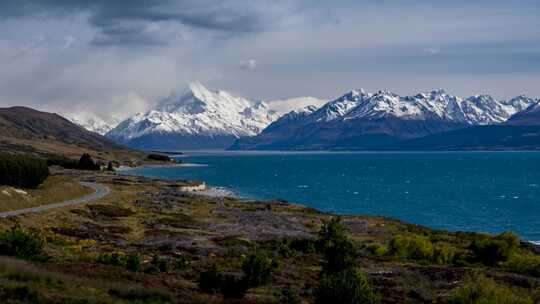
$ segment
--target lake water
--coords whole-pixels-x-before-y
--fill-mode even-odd
[[[227,188],[241,196],[259,199],[281,198],[291,202],[304,204],[325,211],[330,211],[340,214],[364,214],[388,216],[436,228],[455,230],[482,231],[496,233],[509,230],[514,231],[526,240],[540,241],[540,153],[521,152],[361,153],[258,153],[226,152],[197,152],[180,157],[186,163],[204,165],[196,166],[157,168],[137,168],[128,173],[171,179],[197,179],[206,181],[209,185]]]

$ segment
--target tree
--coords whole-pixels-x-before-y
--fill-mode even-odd
[[[319,232],[319,238],[318,243],[319,249],[323,256],[323,265],[318,287],[315,292],[315,303],[337,303],[350,304],[375,303],[375,298],[374,293],[370,283],[363,272],[356,267],[356,261],[358,253],[354,245],[346,236],[344,227],[342,226],[339,218],[332,218],[331,220],[323,222],[323,226]]]
[[[92,158],[88,153],[84,153],[80,158],[78,166],[80,170],[91,170],[95,171],[100,169],[100,166],[94,162]]]
[[[349,241],[339,218],[332,218],[331,220],[323,222],[323,226],[319,232],[319,238],[318,243],[320,252],[323,254],[324,258],[323,271],[328,272],[338,272],[355,266],[358,253],[353,244]]]
[[[107,168],[107,171],[111,171],[111,172],[115,171],[113,166],[112,162],[109,161]]]
[[[4,153],[0,153],[0,185],[6,185],[24,188],[36,188],[49,176],[49,170],[46,161],[38,158],[22,155],[16,155]]]

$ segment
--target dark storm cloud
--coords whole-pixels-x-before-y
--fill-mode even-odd
[[[276,6],[276,2],[228,0],[223,1],[205,0],[170,0],[158,1],[136,0],[98,0],[94,1],[80,0],[44,0],[40,1],[21,0],[17,1],[0,1],[0,15],[4,19],[17,18],[32,15],[67,15],[77,13],[89,13],[89,23],[100,31],[99,36],[93,41],[97,44],[158,44],[165,41],[148,32],[149,26],[153,23],[171,22],[178,25],[232,35],[236,35],[263,31],[271,28],[279,22],[283,15],[279,7],[290,7],[284,2]]]

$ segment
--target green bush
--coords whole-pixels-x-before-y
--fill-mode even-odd
[[[257,287],[265,284],[271,281],[272,277],[272,260],[269,256],[261,251],[250,254],[242,264],[242,268],[244,272],[244,278],[249,288],[250,287]]]
[[[512,272],[531,275],[536,277],[540,277],[540,255],[535,254],[528,252],[514,252],[509,258],[506,262],[501,263],[501,267],[507,270]]]
[[[23,188],[37,188],[49,175],[49,170],[46,161],[29,156],[0,153],[0,185],[5,185]]]
[[[175,271],[179,271],[185,269],[188,264],[188,263],[187,259],[183,256],[178,256],[173,260],[173,264],[172,266]]]
[[[456,255],[456,249],[453,247],[447,244],[443,244],[441,245],[437,245],[434,250],[433,260],[437,263],[442,265],[446,264],[450,264],[453,262],[454,258]]]
[[[304,253],[315,253],[316,251],[316,245],[314,240],[308,239],[294,239],[290,242],[289,246],[291,249]]]
[[[487,278],[483,275],[479,274],[474,274],[464,280],[460,287],[455,288],[451,293],[449,300],[449,303],[454,304],[489,304],[493,303],[502,304],[534,304],[533,300],[527,291],[520,291],[511,289],[505,286],[498,285],[493,279]]]
[[[371,254],[373,255],[382,256],[386,255],[388,251],[387,248],[379,244],[375,243],[372,243],[366,246],[366,250]]]
[[[126,265],[126,269],[130,271],[136,272],[140,270],[140,259],[139,255],[135,254],[129,254],[127,258],[125,263]]]
[[[420,260],[424,260],[431,261],[433,257],[434,253],[434,249],[432,243],[428,238],[420,236],[412,235],[396,235],[390,242],[388,252],[389,250],[389,254],[405,259]]]
[[[333,218],[328,221],[324,221],[319,234],[318,246],[320,251],[324,257],[323,271],[332,273],[341,271],[355,266],[358,253],[354,245],[350,242],[345,234],[344,228],[341,224],[339,218]]]
[[[200,273],[198,284],[199,288],[202,292],[209,293],[213,293],[221,291],[224,281],[224,275],[222,271],[217,267],[214,263],[209,269],[205,271]]]
[[[158,255],[154,255],[150,263],[153,266],[161,272],[163,272],[164,273],[169,271],[169,265],[168,261],[164,258]]]
[[[0,254],[14,256],[21,258],[33,258],[42,255],[45,242],[43,237],[39,233],[27,231],[18,225],[15,225],[9,229],[0,233]]]
[[[493,266],[500,262],[504,262],[508,260],[513,251],[519,248],[519,238],[515,235],[509,232],[505,232],[495,237],[493,237],[486,235],[481,235],[476,237],[471,244],[470,248],[473,252],[475,260],[483,263],[488,266]]]
[[[120,254],[115,252],[111,252],[113,253],[101,253],[99,254],[97,259],[98,263],[104,264],[106,265],[119,266],[123,267],[126,266],[126,261],[123,255]]]
[[[375,303],[375,296],[372,287],[364,274],[359,270],[354,268],[350,268],[336,273],[322,273],[320,280],[319,285],[315,291],[315,304],[322,304],[331,303],[350,304]]]

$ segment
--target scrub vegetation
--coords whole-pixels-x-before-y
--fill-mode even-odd
[[[360,216],[337,217],[308,208],[281,201],[244,201],[233,198],[204,197],[180,191],[183,182],[154,180],[138,177],[119,176],[109,172],[76,171],[62,170],[53,174],[94,180],[111,188],[110,195],[90,204],[0,220],[0,297],[12,303],[540,303],[540,247],[522,241],[512,233],[491,234],[440,231],[387,218]]]

